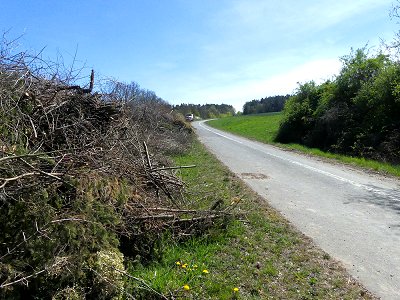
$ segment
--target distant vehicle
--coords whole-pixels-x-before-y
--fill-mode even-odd
[[[193,121],[194,119],[194,115],[192,114],[186,114],[185,117],[186,120],[189,121]]]

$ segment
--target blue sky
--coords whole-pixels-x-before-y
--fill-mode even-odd
[[[246,101],[274,95],[292,93],[297,88],[297,82],[312,80],[319,82],[330,78],[341,70],[339,57],[349,54],[351,48],[361,48],[367,44],[375,50],[380,46],[380,39],[390,41],[399,27],[396,20],[390,20],[389,12],[394,1],[378,0],[179,0],[134,0],[96,1],[92,0],[46,1],[42,0],[10,1],[3,0],[0,4],[0,31],[9,31],[8,36],[14,38],[23,34],[19,41],[19,49],[37,52],[45,47],[44,56],[54,59],[58,54],[62,55],[67,63],[77,54],[77,65],[86,65],[88,76],[92,67],[100,77],[111,77],[124,82],[136,81],[142,88],[153,90],[160,97],[172,104],[189,103],[228,103],[240,110]]]

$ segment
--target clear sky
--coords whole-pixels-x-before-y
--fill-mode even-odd
[[[103,77],[109,76],[124,82],[135,81],[142,87],[153,91],[162,98],[172,104],[189,103],[227,103],[240,110],[246,101],[274,95],[293,93],[298,82],[326,80],[337,74],[341,66],[339,58],[350,53],[350,49],[367,46],[377,49],[381,39],[390,41],[400,26],[396,20],[390,20],[389,13],[394,1],[388,0],[117,0],[113,1],[89,0],[0,0],[0,31],[9,31],[8,36],[14,38],[23,34],[19,42],[20,50],[39,51],[45,46],[44,56],[54,58],[60,53],[68,64],[77,52],[78,64],[87,65],[89,75],[91,67]]]

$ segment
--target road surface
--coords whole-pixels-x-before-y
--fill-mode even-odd
[[[202,121],[192,123],[200,139],[212,153],[250,186],[254,190],[262,196],[300,230],[313,239],[315,243],[332,256],[342,262],[352,276],[359,280],[365,287],[383,299],[400,299],[400,181],[395,179],[368,173],[336,163],[329,163],[321,159],[283,150],[273,146],[256,142],[211,128]]]

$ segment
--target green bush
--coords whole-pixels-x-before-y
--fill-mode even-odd
[[[360,49],[342,58],[343,66],[340,73],[333,81],[329,81],[317,86],[313,81],[300,85],[296,93],[287,101],[284,111],[284,118],[277,135],[276,141],[284,143],[299,143],[308,146],[339,153],[388,161],[396,163],[400,162],[399,148],[400,124],[399,115],[400,111],[399,84],[400,68],[399,64],[383,54],[368,57],[364,49]]]

